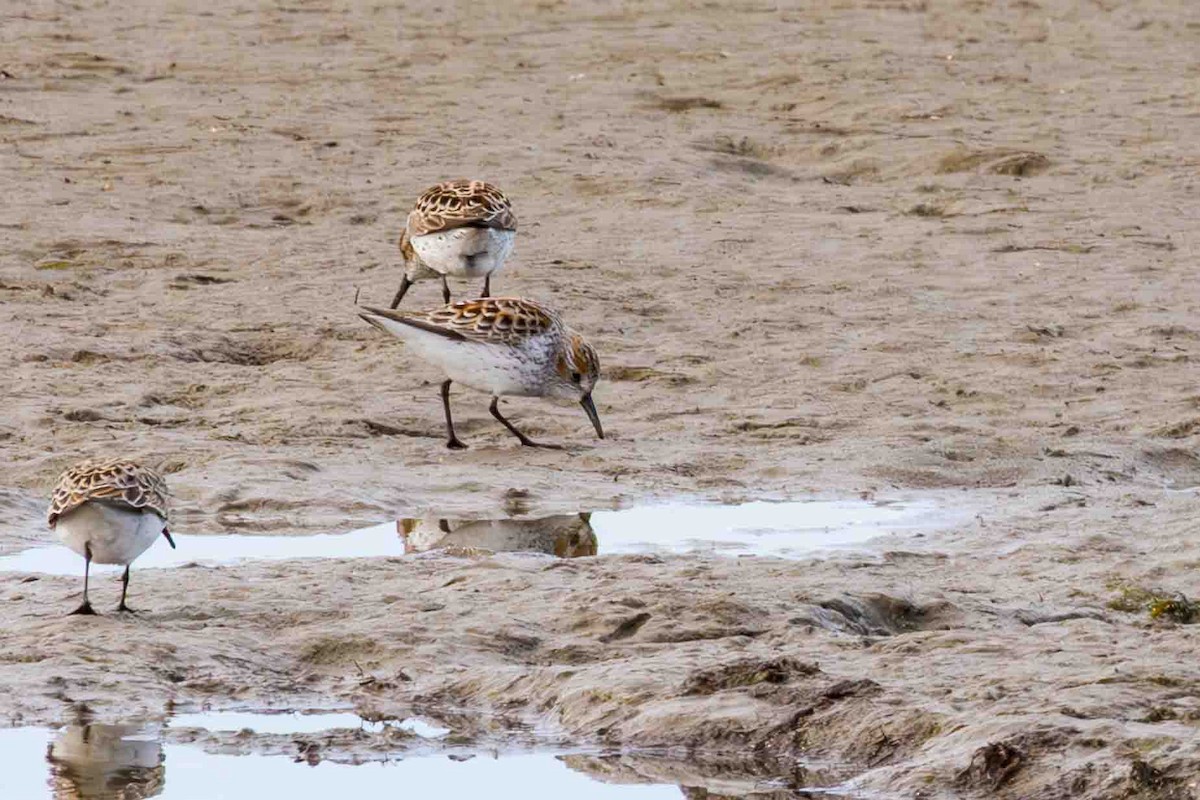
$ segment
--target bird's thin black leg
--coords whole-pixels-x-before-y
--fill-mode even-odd
[[[518,438],[523,446],[548,448],[549,449],[562,449],[562,445],[540,443],[530,439],[518,429],[500,413],[498,406],[499,398],[494,396],[489,408],[492,415],[499,421],[512,433]]]
[[[448,435],[447,447],[451,449],[466,449],[467,446],[457,438],[453,424],[449,399],[449,391],[452,381],[448,379],[441,384],[441,392]]]
[[[390,308],[393,309],[397,308],[406,293],[413,283],[406,273],[403,278],[398,291],[391,302]]]
[[[446,276],[444,274],[442,277],[443,291],[443,296],[445,304],[449,304],[451,299],[451,295]]]
[[[490,272],[485,276],[485,280],[481,296],[485,298],[490,297]]]
[[[133,610],[126,605],[126,595],[128,587],[130,575],[130,566],[127,565],[122,578],[122,584],[123,584],[121,600],[117,610],[120,612],[125,612],[134,613]]]
[[[73,615],[96,615],[89,601],[88,594],[88,586],[90,569],[91,553],[90,544],[85,543],[85,576],[83,598],[81,605],[70,614]]]

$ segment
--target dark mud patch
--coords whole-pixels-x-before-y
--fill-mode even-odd
[[[951,628],[962,617],[957,608],[948,602],[942,601],[921,605],[906,599],[880,594],[871,594],[860,596],[847,595],[818,602],[816,607],[831,613],[819,615],[815,622],[827,628],[874,636],[892,636],[913,631]]]
[[[370,660],[383,652],[381,645],[373,639],[363,636],[327,636],[312,639],[302,644],[298,652],[298,659],[302,662],[316,666],[326,667],[354,665]]]
[[[243,366],[265,366],[281,361],[307,361],[319,352],[321,346],[319,340],[309,337],[299,337],[283,334],[192,336],[185,340],[178,339],[172,344],[170,355],[177,360],[187,363],[213,363]]]
[[[782,657],[765,661],[758,659],[746,659],[695,673],[684,682],[682,689],[683,695],[709,695],[723,690],[753,686],[764,683],[776,685],[785,684],[799,676],[811,676],[821,672],[817,664],[799,661],[793,658]]]
[[[721,109],[724,105],[719,101],[712,98],[700,96],[655,96],[648,100],[648,105],[653,108],[673,113],[682,113],[699,109]]]
[[[1015,744],[1007,742],[997,742],[981,747],[973,753],[970,765],[957,776],[956,783],[960,788],[981,789],[992,793],[1008,782],[1029,761],[1026,752]]]
[[[640,613],[621,622],[610,632],[600,637],[600,642],[607,643],[628,638],[637,633],[637,631],[651,619],[652,615],[648,613]]]
[[[1050,167],[1050,159],[1044,155],[1033,151],[1007,150],[1002,149],[990,150],[977,150],[959,149],[943,156],[937,164],[937,173],[949,173],[979,171],[997,175],[1026,176],[1039,174]]]
[[[1200,487],[1200,456],[1192,450],[1179,447],[1168,447],[1164,448],[1149,448],[1143,451],[1143,468],[1151,475],[1180,488]]]

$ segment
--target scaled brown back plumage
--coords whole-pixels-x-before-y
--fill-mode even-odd
[[[53,528],[60,517],[89,501],[104,502],[134,510],[152,510],[164,519],[168,519],[168,492],[165,480],[154,471],[125,459],[111,459],[104,461],[86,461],[70,468],[62,473],[53,493],[48,513],[48,525]]]
[[[534,301],[521,298],[499,297],[456,302],[439,308],[422,311],[399,311],[365,307],[364,310],[376,316],[388,318],[450,338],[468,341],[511,344],[515,345],[533,336],[548,332],[563,325],[555,312]],[[370,323],[370,316],[363,316]]]
[[[470,180],[456,180],[440,183],[428,189],[419,197],[407,220],[407,231],[409,236],[418,236],[463,227],[485,227],[515,231],[517,227],[517,220],[509,200],[497,187],[484,181]]]

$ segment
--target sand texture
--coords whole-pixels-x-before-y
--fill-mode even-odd
[[[979,510],[970,524],[821,562],[610,555],[573,560],[511,555],[263,564],[134,572],[135,618],[62,618],[77,600],[78,579],[0,574],[0,720],[49,724],[83,703],[109,717],[165,713],[166,704],[348,703],[385,716],[416,708],[546,727],[565,740],[685,748],[739,760],[738,774],[777,774],[797,756],[832,764],[856,786],[892,797],[1200,798],[1200,669],[1191,595],[1196,595],[1199,414],[1200,4],[1189,2],[844,0],[819,4],[540,1],[485,4],[322,2],[104,2],[8,4],[0,13],[0,398],[0,555],[51,539],[41,514],[57,472],[84,455],[124,454],[162,468],[174,490],[173,529],[186,534],[336,532],[405,516],[562,512],[684,495],[720,499],[952,490]],[[386,305],[402,276],[397,241],[404,216],[421,189],[447,177],[486,177],[511,197],[521,224],[514,254],[493,290],[549,301],[597,347],[604,370],[595,398],[609,438],[598,442],[581,410],[528,399],[505,401],[504,411],[532,437],[566,444],[566,452],[524,449],[487,414],[487,397],[457,390],[453,401],[466,452],[446,451],[436,371],[357,318],[353,303]],[[436,306],[441,289],[426,281],[404,303]],[[115,606],[115,583],[97,579],[97,608]],[[591,768],[655,773],[635,760]],[[748,797],[735,778],[705,790]],[[678,768],[699,781],[700,759]]]

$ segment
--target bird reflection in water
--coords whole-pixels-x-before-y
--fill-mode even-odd
[[[48,746],[46,758],[50,765],[50,784],[55,800],[140,800],[161,794],[165,784],[165,770],[162,746],[157,739],[148,736],[144,727],[132,725],[88,724],[67,726]]]
[[[590,522],[590,513],[578,513],[533,519],[462,520],[429,516],[421,519],[401,519],[397,521],[397,530],[404,543],[406,554],[438,550],[459,555],[484,555],[497,552],[539,552],[566,558],[597,555],[598,541]]]

